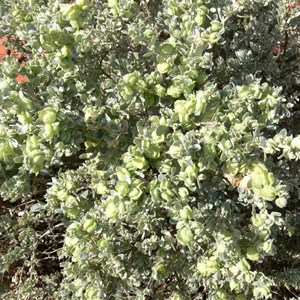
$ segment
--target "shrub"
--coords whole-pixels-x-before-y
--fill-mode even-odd
[[[4,1],[0,3],[2,35],[8,36],[7,45],[25,53],[28,59],[22,69],[14,57],[7,57],[0,67],[0,121],[0,189],[3,205],[11,208],[1,216],[1,234],[6,242],[1,247],[0,272],[9,279],[8,274],[23,271],[14,290],[2,292],[11,297],[50,299],[266,299],[291,299],[299,294],[300,267],[299,262],[299,168],[300,148],[299,121],[299,3],[285,1],[184,0],[138,1],[110,0],[106,1],[88,0],[64,1],[44,0]],[[43,259],[53,260],[54,267],[45,271],[41,266]],[[14,79],[18,72],[28,77],[28,82],[20,84]],[[46,235],[49,242],[46,250],[41,240]],[[24,211],[18,212],[19,205],[25,205]]]

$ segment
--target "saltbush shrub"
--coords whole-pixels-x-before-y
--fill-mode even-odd
[[[299,161],[300,156],[299,61],[300,3],[286,0],[140,0],[75,0],[4,0],[0,2],[1,20],[0,33],[8,37],[7,45],[26,55],[27,62],[21,67],[15,58],[8,56],[0,66],[0,175],[1,211],[0,222],[1,246],[0,271],[4,279],[1,294],[8,299],[170,299],[296,299],[299,295],[300,270]],[[28,77],[28,82],[20,84],[14,79],[19,72]]]

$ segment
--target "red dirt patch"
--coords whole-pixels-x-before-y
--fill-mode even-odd
[[[1,44],[6,41],[7,41],[7,37],[4,37],[0,38],[0,62],[3,62],[3,58],[5,59],[7,55],[6,51],[6,47],[3,45]],[[16,79],[18,83],[23,83],[28,81],[28,79],[27,77],[23,75],[17,74]],[[11,48],[11,54],[14,58],[19,59],[20,59],[22,55],[18,53],[14,52],[13,48],[12,50]],[[23,61],[20,65],[21,65],[22,68],[23,63]]]

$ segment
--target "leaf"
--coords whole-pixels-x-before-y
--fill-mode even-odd
[[[30,211],[33,212],[40,212],[46,209],[47,208],[46,204],[42,202],[39,202],[34,204],[30,207]]]

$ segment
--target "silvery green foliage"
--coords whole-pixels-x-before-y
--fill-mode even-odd
[[[4,1],[0,4],[3,34],[16,36],[15,40],[27,41],[22,47],[29,59],[20,71],[17,61],[9,56],[1,66],[0,127],[1,197],[13,201],[29,194],[31,177],[41,176],[52,177],[44,196],[49,210],[59,214],[67,226],[63,247],[59,253],[64,277],[55,294],[56,299],[235,299],[268,299],[290,297],[298,287],[299,233],[300,220],[298,215],[300,142],[299,127],[290,126],[298,116],[299,54],[299,8],[287,1],[189,0],[136,1],[110,0],[46,1],[29,0],[25,1]],[[15,77],[18,70],[28,76],[29,83],[16,84]],[[12,184],[19,189],[9,189]]]

